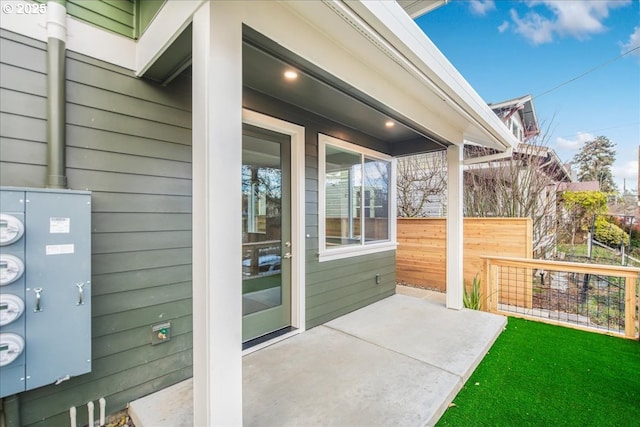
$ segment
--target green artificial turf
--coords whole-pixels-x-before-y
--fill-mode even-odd
[[[436,426],[598,426],[640,426],[640,342],[513,318],[509,318],[507,329],[501,334],[491,349],[454,400],[454,405],[447,410]]]

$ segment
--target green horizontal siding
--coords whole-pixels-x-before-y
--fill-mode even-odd
[[[67,0],[67,12],[70,16],[110,31],[132,38],[134,37],[134,3],[129,0]]]
[[[165,2],[165,0],[137,0],[136,3],[137,12],[136,13],[137,18],[136,27],[136,37],[140,37],[144,32],[155,17],[159,10],[161,9]]]
[[[107,401],[107,414],[124,408],[129,401],[187,378],[192,375],[191,190],[191,80],[178,80],[166,88],[134,77],[129,71],[73,53],[67,52],[67,175],[70,188],[92,190],[92,373],[75,377],[57,386],[46,386],[20,394],[22,424],[26,426],[69,426],[69,407],[78,406],[78,425],[86,425],[86,403],[104,397]],[[46,171],[46,118],[44,104],[46,89],[46,45],[5,31],[0,32],[0,185],[44,187]],[[172,325],[172,340],[157,346],[150,346],[150,326],[168,320]],[[106,7],[126,6],[127,2],[104,1],[86,5],[93,13],[104,12]]]

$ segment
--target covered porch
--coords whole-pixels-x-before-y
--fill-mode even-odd
[[[243,357],[243,424],[253,426],[382,425],[422,426],[435,424],[506,325],[506,317],[465,309],[456,311],[445,308],[445,294],[400,286],[395,295],[300,334]],[[193,382],[188,380],[130,403],[129,413],[137,427],[165,425],[180,427],[193,426]]]

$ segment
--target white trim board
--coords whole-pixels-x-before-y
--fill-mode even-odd
[[[291,235],[292,246],[291,248],[292,258],[291,303],[291,326],[296,329],[295,333],[287,334],[287,336],[303,332],[305,327],[305,220],[305,128],[301,126],[266,115],[249,110],[243,108],[243,123],[269,130],[290,136],[291,140]],[[264,344],[269,345],[271,341]]]

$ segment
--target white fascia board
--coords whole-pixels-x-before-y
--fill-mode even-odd
[[[128,38],[85,23],[66,15],[66,49],[81,54],[132,70],[134,69],[135,51],[136,45],[135,41]],[[1,13],[0,28],[34,39],[46,42],[48,38],[47,27],[47,13],[17,13],[18,10],[25,10],[25,5],[34,6],[35,2],[21,1],[2,1],[2,5],[6,8],[8,4],[12,13]]]
[[[508,130],[477,93],[416,24],[396,2],[382,2],[360,1],[346,3],[373,27],[409,61],[417,68],[441,91],[446,95],[447,100],[461,115],[466,116],[472,128],[468,130],[470,139],[483,135],[482,143],[496,148],[506,149],[517,145],[517,140]]]
[[[194,14],[202,5],[206,1],[202,0],[183,0],[177,1],[167,0],[153,20],[138,41],[135,56],[135,72],[138,77],[145,73],[149,68],[191,22]]]
[[[397,113],[397,117],[405,117],[427,128],[435,135],[447,141],[462,141],[462,129],[450,120],[449,107],[436,95],[398,64],[396,60],[384,52],[384,47],[379,45],[375,34],[353,22],[352,18],[361,22],[357,16],[342,16],[344,3],[328,1],[298,1],[294,2],[251,2],[251,13],[245,14],[245,23],[257,31],[334,76],[378,101]],[[351,13],[347,7],[344,12]]]

